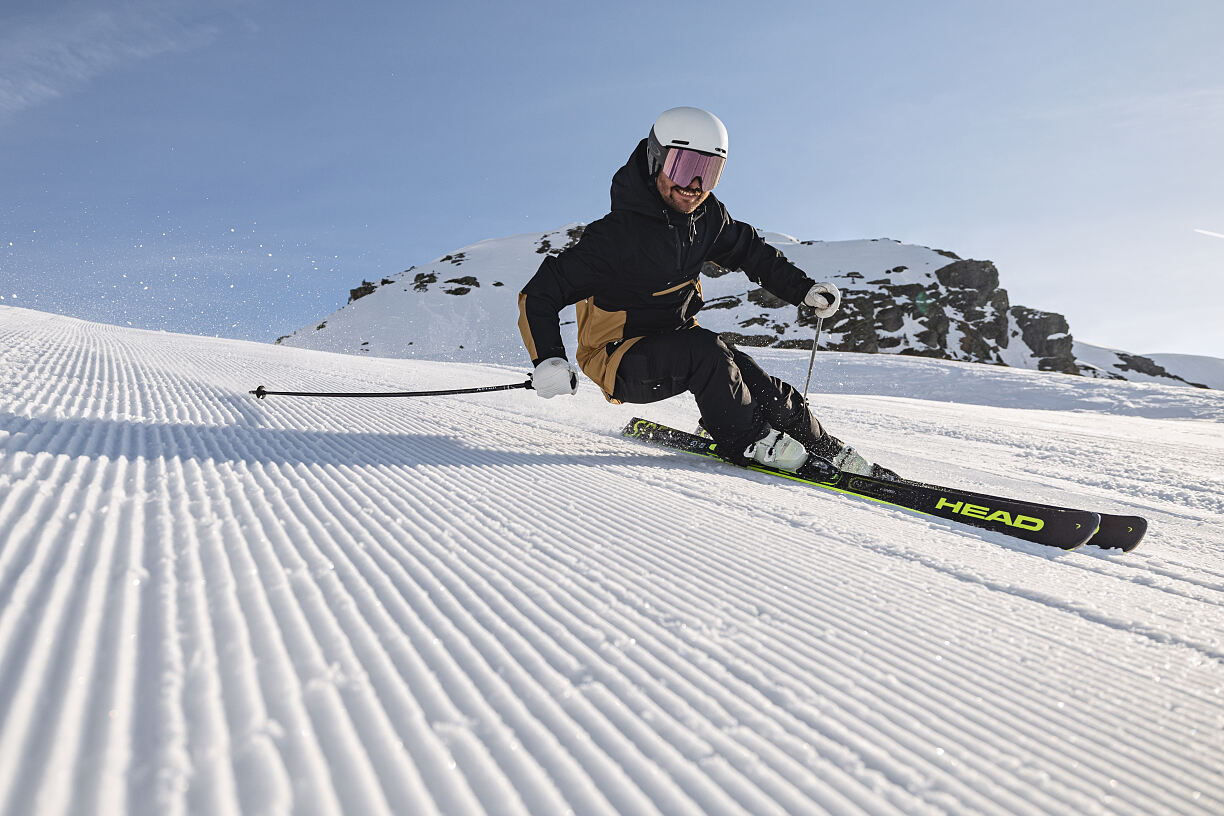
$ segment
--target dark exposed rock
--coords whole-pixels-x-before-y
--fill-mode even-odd
[[[959,260],[935,271],[936,280],[943,284],[945,303],[953,310],[961,313],[967,322],[962,348],[970,359],[978,360],[991,357],[990,344],[1005,348],[1007,340],[1009,302],[1007,292],[999,287],[999,273],[991,261]]]
[[[829,334],[826,346],[831,349],[867,353],[878,353],[880,349],[879,335],[876,329],[876,301],[868,292],[845,291],[839,312],[823,323]],[[798,323],[806,327],[815,327],[816,319],[812,309],[808,307],[800,307]]]
[[[1006,290],[1000,288],[998,270],[990,261],[964,260],[945,252],[954,261],[926,275],[930,283],[918,282],[906,267],[894,267],[865,285],[871,288],[857,290],[846,286],[840,312],[825,323],[829,349],[868,353],[889,352],[1003,365],[1002,353],[1013,339],[1009,336],[1010,318],[1016,321],[1016,339],[1028,346],[1044,370],[1075,372],[1071,338],[1062,316],[1031,310],[1012,311]],[[813,328],[816,321],[811,310],[801,306],[795,324]],[[765,306],[766,299],[758,295],[753,301]]]
[[[938,304],[933,304],[928,307],[926,315],[920,322],[927,327],[923,330],[918,332],[915,338],[921,343],[922,347],[913,349],[914,352],[926,356],[945,356],[939,352],[948,352],[947,343],[948,334],[951,322],[942,306]]]
[[[1207,388],[1208,386],[1198,383],[1191,382],[1177,375],[1173,374],[1152,359],[1139,355],[1135,355],[1123,352],[1115,352],[1123,364],[1118,367],[1123,371],[1133,371],[1153,377],[1162,377],[1180,381],[1192,386],[1200,388]]]
[[[763,308],[774,309],[785,307],[789,305],[787,302],[762,288],[757,288],[747,292],[747,297],[750,302]]]
[[[997,359],[996,345],[991,343],[985,334],[975,328],[974,324],[959,320],[955,325],[960,331],[959,351],[964,355],[960,358],[982,362],[989,362]],[[1006,329],[1006,318],[1004,314],[1004,332]]]
[[[1080,373],[1073,354],[1073,339],[1069,332],[1069,325],[1062,315],[1014,305],[1009,312],[1020,330],[1024,342],[1031,350],[1038,363],[1039,370],[1076,374]]]
[[[363,279],[362,284],[355,288],[351,289],[348,303],[351,303],[361,298],[373,293],[376,289],[377,285],[369,281]]]
[[[934,273],[937,279],[949,292],[964,293],[959,296],[964,303],[979,306],[984,305],[999,285],[999,274],[994,264],[990,261],[960,260],[940,268]]]
[[[722,332],[719,336],[726,342],[733,345],[738,345],[752,347],[767,347],[775,344],[778,339],[776,335],[748,335],[732,332]]]
[[[916,301],[926,295],[926,288],[921,284],[913,283],[915,284],[907,284],[887,285],[886,288],[891,298],[900,303],[905,303],[909,301]]]
[[[384,286],[395,282],[390,278],[384,277],[376,284],[367,280],[363,280],[360,286],[350,290],[350,294],[348,303],[351,303],[374,292],[380,286]]]
[[[583,225],[576,225],[566,231],[567,240],[565,244],[558,247],[554,247],[549,236],[545,235],[538,244],[536,250],[537,254],[558,255],[563,251],[577,244],[581,237],[585,228]]]
[[[882,331],[891,333],[900,331],[903,327],[904,323],[904,311],[900,306],[895,304],[887,304],[877,311],[876,318],[877,327]]]
[[[453,295],[463,295],[468,294],[473,288],[477,288],[481,285],[475,276],[465,276],[460,278],[450,279],[444,283],[454,285],[449,288],[444,288],[443,293]]]

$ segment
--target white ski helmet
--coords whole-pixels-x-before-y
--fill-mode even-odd
[[[703,188],[708,191],[716,185],[728,152],[728,135],[725,126],[715,115],[702,109],[690,107],[677,107],[663,112],[654,123],[647,141],[648,170],[651,176],[664,169],[670,154],[673,160],[666,169],[671,170],[680,151],[693,152],[718,160],[699,162],[698,168],[704,172],[694,173],[682,181],[668,172],[668,176],[679,185],[686,186],[697,176],[702,176]],[[688,175],[693,169],[692,162],[683,162],[677,169]]]

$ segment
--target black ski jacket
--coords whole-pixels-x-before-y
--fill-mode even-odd
[[[519,295],[519,328],[534,365],[549,357],[567,357],[560,334],[558,312],[569,304],[577,304],[578,338],[577,363],[611,400],[620,357],[642,336],[692,328],[703,305],[700,280],[701,267],[707,260],[730,269],[742,269],[749,278],[783,300],[798,305],[815,282],[760,237],[751,225],[731,219],[722,203],[712,193],[690,216],[668,208],[647,169],[646,140],[642,141],[611,181],[611,213],[586,227],[578,243],[555,256],[547,257]]]

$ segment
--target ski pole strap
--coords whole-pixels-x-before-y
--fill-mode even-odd
[[[330,397],[360,398],[367,397],[420,397],[469,394],[533,388],[532,381],[529,379],[521,383],[473,388],[406,392],[317,392],[295,391],[277,391],[267,390],[262,384],[249,393],[262,400],[267,396]]]

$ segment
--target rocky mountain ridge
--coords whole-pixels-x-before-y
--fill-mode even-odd
[[[815,279],[832,281],[843,291],[843,306],[835,317],[822,323],[821,349],[910,355],[1025,368],[1102,378],[1152,381],[1203,387],[1147,357],[1076,342],[1063,315],[1011,303],[996,266],[988,260],[963,259],[951,252],[881,239],[833,242],[803,241],[773,232],[763,236]],[[352,287],[347,305],[323,320],[278,339],[278,343],[354,354],[484,362],[523,362],[525,358],[517,331],[517,293],[535,271],[543,255],[557,254],[580,239],[584,225],[575,224],[549,232],[483,241],[422,266]],[[817,321],[809,308],[791,306],[754,284],[741,272],[707,264],[703,270],[701,323],[743,346],[810,349]],[[561,313],[568,348],[574,348],[573,312]]]

